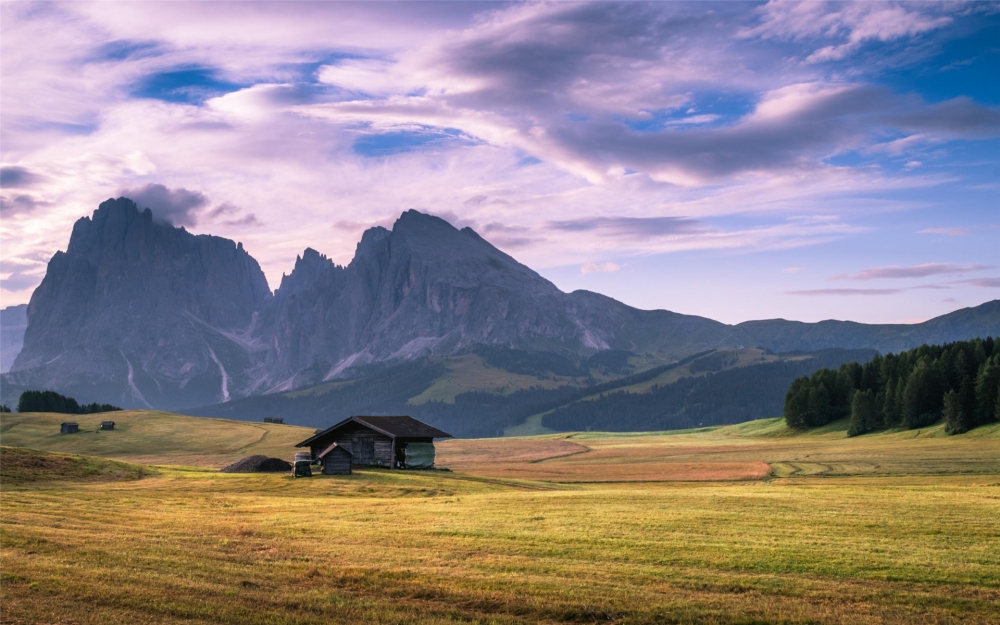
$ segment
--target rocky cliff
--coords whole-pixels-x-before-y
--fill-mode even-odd
[[[191,235],[183,229],[155,222],[149,209],[142,211],[128,198],[104,201],[91,217],[76,221],[66,252],[57,252],[50,261],[45,278],[33,294],[28,307],[24,344],[7,379],[14,384],[66,391],[82,401],[107,401],[129,407],[173,407],[226,400],[250,386],[248,374],[254,363],[253,349],[246,338],[253,330],[255,315],[271,297],[267,283],[256,261],[241,246],[221,237]]]
[[[469,228],[458,230],[442,219],[411,210],[403,213],[391,231],[379,227],[366,231],[349,266],[340,268],[311,249],[298,259],[292,274],[284,278],[267,313],[262,317],[261,336],[273,345],[265,367],[270,376],[270,390],[283,390],[339,376],[346,368],[379,361],[408,359],[433,354],[454,354],[477,344],[486,344],[577,353],[614,348],[655,352],[667,358],[689,354],[708,347],[742,344],[747,338],[741,331],[707,319],[659,311],[640,311],[603,296],[587,292],[564,293],[546,279],[488,243]]]
[[[5,307],[0,312],[0,374],[9,371],[16,357],[22,348],[24,336],[27,325],[27,304]]]
[[[308,248],[272,295],[260,268],[240,244],[159,223],[129,199],[121,198],[104,202],[92,217],[77,221],[66,251],[55,254],[28,307],[24,346],[3,382],[12,387],[54,389],[87,401],[111,402],[126,407],[184,408],[301,387],[348,375],[359,365],[461,353],[481,344],[581,356],[608,349],[655,355],[662,363],[716,347],[762,346],[778,351],[864,346],[884,350],[906,349],[928,341],[956,340],[997,333],[1000,301],[913,326],[879,326],[838,322],[807,324],[777,320],[728,326],[709,319],[663,311],[642,311],[587,290],[565,293],[467,228],[458,230],[442,219],[410,210],[402,214],[391,230],[376,227],[365,232],[346,268]]]

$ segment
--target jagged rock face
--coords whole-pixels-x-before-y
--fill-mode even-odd
[[[1000,305],[984,305],[914,326],[869,326],[840,322],[800,324],[778,320],[729,326],[704,318],[663,311],[641,311],[587,290],[568,294],[467,229],[458,230],[439,218],[407,210],[390,230],[375,227],[365,232],[348,267],[339,266],[308,248],[273,296],[257,263],[235,242],[157,223],[149,210],[142,211],[127,198],[104,202],[92,217],[77,221],[67,251],[55,254],[28,307],[24,346],[3,382],[17,387],[58,390],[86,402],[116,403],[125,407],[188,408],[245,396],[295,388],[349,374],[350,368],[368,363],[459,353],[478,343],[583,354],[605,349],[622,349],[671,359],[722,346],[763,346],[782,351],[831,347],[917,346],[913,340],[983,336],[997,327]]]
[[[14,383],[73,392],[80,400],[97,400],[131,406],[176,407],[221,401],[249,386],[248,374],[254,363],[252,344],[241,338],[251,332],[256,312],[271,298],[267,283],[256,261],[230,240],[205,235],[195,236],[182,229],[155,222],[150,210],[141,211],[131,200],[123,198],[103,202],[91,218],[77,220],[66,252],[57,252],[28,306],[24,345],[8,377]]]
[[[346,368],[370,362],[458,352],[476,343],[572,351],[615,348],[691,353],[701,347],[741,342],[743,334],[711,320],[660,311],[642,312],[594,293],[580,292],[567,295],[550,282],[485,241],[469,228],[460,231],[441,219],[410,210],[404,213],[390,231],[377,227],[365,233],[349,266],[340,268],[311,249],[300,259],[291,275],[284,278],[260,332],[273,345],[267,364],[272,390],[282,390],[335,377]]]
[[[22,349],[25,330],[27,325],[26,304],[10,306],[0,310],[0,373],[9,371],[16,357]]]

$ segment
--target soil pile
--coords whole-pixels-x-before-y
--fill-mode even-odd
[[[221,469],[221,472],[232,473],[261,473],[284,472],[291,471],[292,467],[290,463],[279,458],[270,457],[263,455],[253,455],[242,459],[233,464]]]

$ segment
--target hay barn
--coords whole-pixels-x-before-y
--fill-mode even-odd
[[[102,421],[100,426],[102,430],[114,430],[115,428],[115,421]]]
[[[79,427],[77,422],[62,422],[60,433],[74,433],[79,431]]]
[[[351,454],[351,465],[356,466],[379,466],[395,468],[432,468],[435,454],[433,443],[434,438],[450,438],[451,435],[409,416],[353,416],[299,443],[295,447],[310,447],[312,459],[317,459],[335,443]]]
[[[281,424],[285,423],[283,418],[275,417],[266,417],[262,420],[266,423],[272,423]]]

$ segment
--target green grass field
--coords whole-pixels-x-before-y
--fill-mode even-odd
[[[519,438],[447,441],[439,445],[439,463],[453,472],[356,471],[354,475],[294,480],[284,475],[219,474],[214,468],[249,452],[288,456],[306,429],[136,412],[114,417],[129,426],[115,432],[51,435],[59,415],[1,415],[3,445],[0,454],[2,623],[594,623],[1000,623],[1000,424],[948,438],[936,427],[918,432],[892,432],[847,439],[840,423],[811,434],[790,433],[778,419],[697,431],[630,434],[578,433]]]

